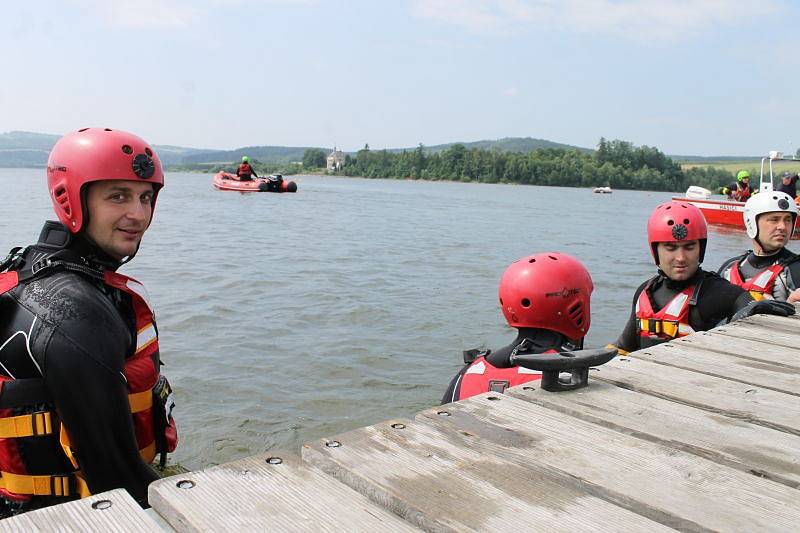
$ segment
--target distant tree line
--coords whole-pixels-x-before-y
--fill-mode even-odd
[[[514,183],[538,185],[584,187],[609,186],[613,188],[670,191],[684,191],[691,185],[699,185],[713,190],[729,182],[733,176],[729,171],[712,167],[699,167],[683,170],[680,165],[654,147],[643,146],[637,147],[627,141],[601,139],[594,153],[552,148],[537,149],[526,153],[481,149],[468,149],[460,143],[438,153],[427,153],[422,143],[414,151],[390,152],[386,150],[374,151],[367,145],[354,156],[347,155],[345,166],[337,174],[375,178],[419,179],[493,183]]]
[[[192,172],[215,173],[223,171],[235,174],[240,162],[195,163],[172,164],[167,167],[168,171],[183,172]],[[259,176],[267,176],[271,174],[293,175],[303,172],[304,166],[296,163],[279,163],[261,162],[251,157],[249,162]]]

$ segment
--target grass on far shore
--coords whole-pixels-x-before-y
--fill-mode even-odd
[[[753,178],[760,176],[760,160],[751,160],[733,161],[709,161],[684,163],[681,165],[682,169],[713,167],[729,171],[735,175],[740,170],[748,170]],[[773,174],[778,176],[783,172],[787,170],[800,173],[800,161],[796,161],[786,162],[780,161],[773,163]],[[768,172],[768,167],[765,163],[765,172]]]

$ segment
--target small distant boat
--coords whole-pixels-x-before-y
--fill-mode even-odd
[[[217,189],[222,190],[244,192],[274,192],[278,193],[287,192],[297,192],[297,186],[295,182],[284,180],[281,174],[270,175],[268,178],[260,178],[244,181],[240,180],[236,175],[225,172],[219,172],[213,176],[213,184]]]
[[[613,192],[613,191],[610,186],[606,186],[604,187],[595,187],[593,190],[594,193],[607,194],[609,194]]]

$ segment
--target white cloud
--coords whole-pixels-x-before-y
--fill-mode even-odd
[[[519,93],[519,89],[516,87],[511,86],[505,89],[503,92],[504,95],[510,97],[516,97]]]
[[[752,22],[752,18],[773,15],[782,9],[780,0],[414,0],[412,11],[418,17],[463,27],[476,32],[505,32],[532,26],[543,28],[559,28],[581,33],[600,33],[637,39],[668,40],[693,35],[716,25],[732,25]]]

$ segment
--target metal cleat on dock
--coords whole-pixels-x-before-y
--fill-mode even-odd
[[[512,364],[542,372],[541,389],[553,392],[578,389],[588,385],[588,376],[589,368],[599,366],[608,362],[614,358],[619,351],[615,348],[601,348],[553,353],[525,354],[512,354],[509,360]],[[569,377],[562,377],[561,373],[570,373]]]

